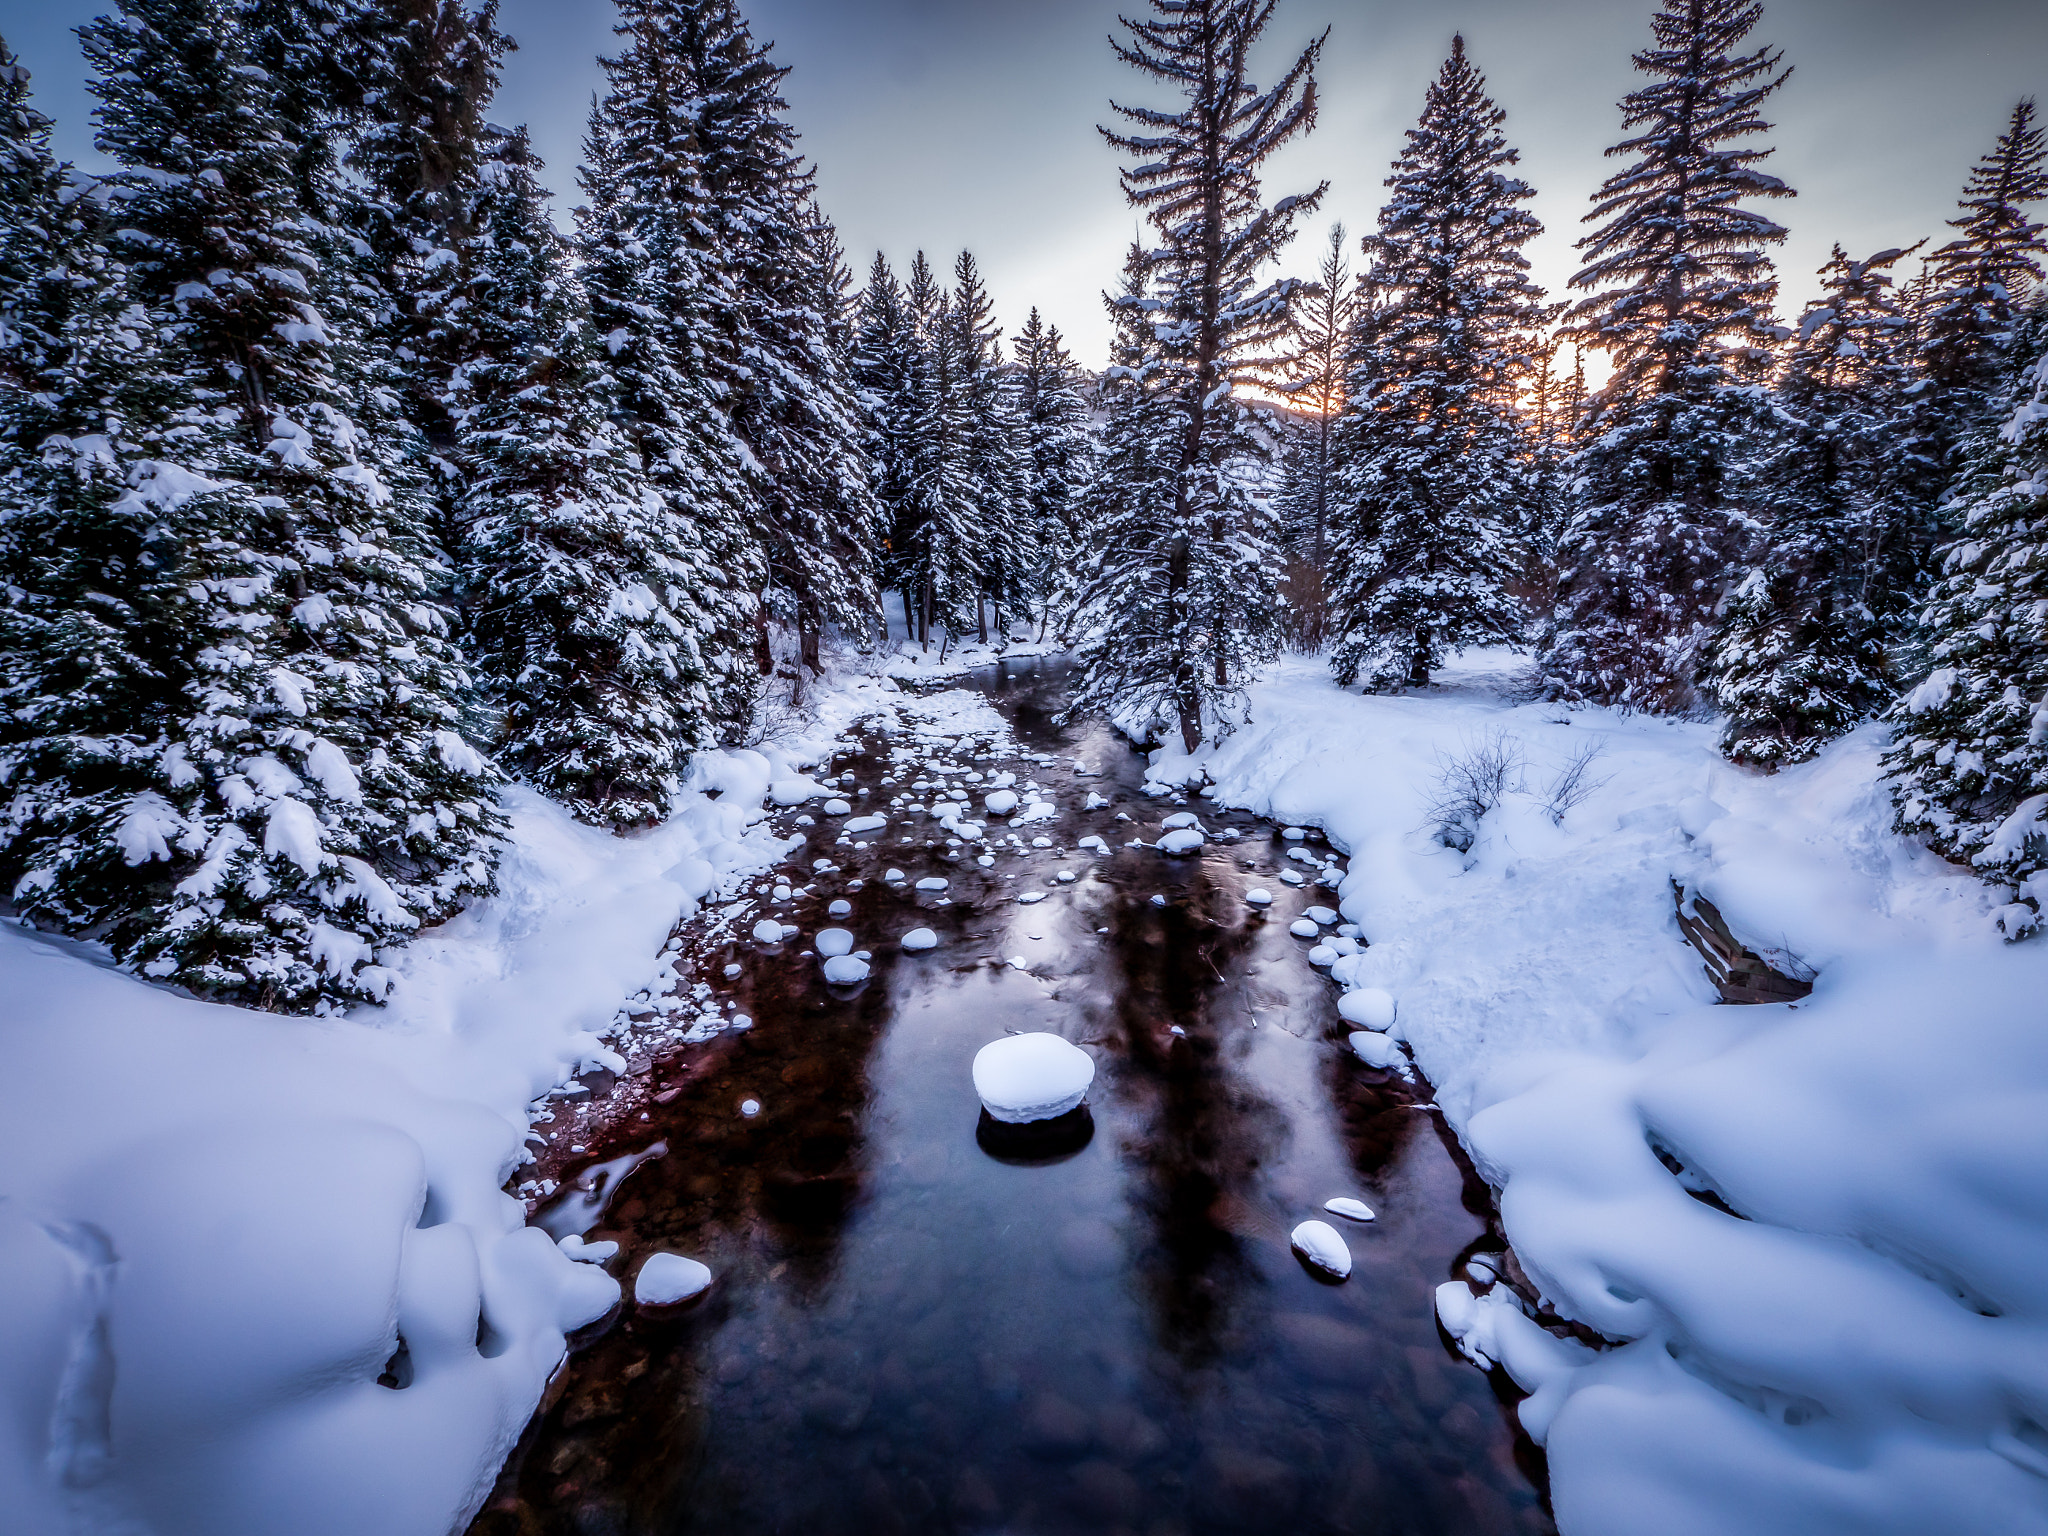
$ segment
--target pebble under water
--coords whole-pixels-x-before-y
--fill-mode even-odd
[[[1433,1288],[1502,1245],[1488,1199],[1420,1086],[1361,1062],[1292,922],[1333,892],[1281,883],[1292,843],[1255,818],[1142,794],[1143,759],[1100,726],[1057,727],[1065,665],[1027,661],[970,676],[1010,721],[1019,752],[1060,754],[1060,764],[1004,762],[1052,796],[1058,819],[1026,828],[1054,845],[985,870],[893,820],[884,842],[853,853],[823,817],[793,864],[829,856],[843,867],[775,913],[808,934],[837,925],[873,954],[873,975],[856,990],[828,987],[798,941],[766,954],[742,932],[702,960],[704,976],[744,966],[730,987],[755,1026],[661,1061],[658,1079],[680,1090],[588,1150],[592,1163],[662,1140],[668,1153],[636,1166],[589,1237],[622,1244],[610,1270],[628,1281],[655,1250],[700,1258],[717,1278],[700,1300],[664,1313],[628,1305],[575,1350],[472,1528],[474,1536],[975,1533],[1188,1536],[1281,1532],[1472,1536],[1553,1531],[1540,1491],[1541,1463],[1492,1384],[1450,1350],[1433,1317]],[[1004,1126],[982,1115],[970,1071],[976,1050],[1008,1031],[1052,1030],[1090,1051],[1098,1069],[1082,1110],[1039,1126]],[[1183,808],[1242,835],[1181,859],[1124,845]],[[1311,1217],[1341,1228],[1354,1268],[1342,1285],[1320,1278],[1290,1249],[1289,1232]],[[840,760],[885,808],[883,744]],[[1378,1217],[1361,1224],[1323,1210],[1332,1197],[1360,1198]],[[904,954],[899,939],[919,925],[938,933],[936,949]],[[952,881],[943,896],[913,888],[934,873]],[[1107,838],[1111,856],[1076,850],[1087,835]],[[1243,894],[1263,885],[1276,899],[1261,910]]]

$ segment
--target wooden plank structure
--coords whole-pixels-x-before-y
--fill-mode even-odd
[[[1719,911],[1705,897],[1689,893],[1674,879],[1673,888],[1680,930],[1705,959],[1705,972],[1727,1004],[1795,1003],[1813,991],[1813,980],[1783,973],[1736,940]]]

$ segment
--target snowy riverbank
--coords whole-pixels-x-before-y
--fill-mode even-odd
[[[514,789],[499,893],[401,953],[390,1006],[342,1020],[284,1018],[183,999],[111,970],[95,952],[12,929],[0,931],[0,1055],[18,1088],[5,1135],[0,1225],[0,1509],[23,1536],[76,1532],[440,1536],[473,1511],[534,1408],[572,1330],[604,1314],[618,1298],[615,1280],[561,1253],[500,1188],[522,1159],[530,1102],[589,1065],[615,1059],[601,1036],[648,974],[672,926],[719,887],[779,860],[784,845],[758,825],[764,798],[794,773],[790,750],[707,757],[666,825],[626,840],[586,828],[540,797]]]
[[[2002,943],[1984,887],[1889,831],[1890,807],[1876,778],[1882,728],[1867,726],[1810,764],[1767,779],[1719,760],[1710,726],[1507,702],[1514,659],[1487,652],[1462,659],[1427,695],[1373,699],[1338,693],[1316,662],[1286,661],[1252,695],[1252,725],[1192,761],[1161,752],[1153,776],[1177,783],[1206,772],[1220,801],[1324,829],[1353,856],[1341,903],[1371,947],[1336,966],[1340,984],[1394,994],[1395,1027],[1491,1183],[1521,1263],[1556,1310],[1619,1343],[1597,1354],[1537,1328],[1501,1286],[1481,1296],[1455,1282],[1439,1294],[1442,1318],[1475,1357],[1502,1363],[1532,1395],[1521,1416],[1547,1451],[1564,1536],[1798,1536],[2048,1532],[2048,1030],[2048,945]],[[1673,919],[1672,879],[1711,899],[1752,949],[1787,952],[1818,974],[1814,995],[1796,1006],[1720,1007]],[[1437,841],[1429,812],[1443,764],[1496,741],[1521,762],[1466,854]],[[1591,795],[1555,822],[1545,804],[1557,775],[1595,742]]]

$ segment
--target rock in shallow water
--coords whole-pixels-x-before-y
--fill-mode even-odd
[[[1290,1239],[1292,1248],[1316,1269],[1336,1279],[1348,1278],[1352,1267],[1351,1254],[1343,1237],[1327,1223],[1319,1220],[1302,1222],[1293,1231]]]
[[[697,1260],[667,1252],[657,1252],[649,1257],[642,1266],[634,1282],[634,1300],[641,1306],[665,1306],[676,1305],[702,1294],[712,1283],[713,1276],[709,1268]]]
[[[866,980],[871,972],[867,961],[850,954],[839,954],[825,960],[823,970],[827,982],[836,985],[852,985]]]
[[[1087,1053],[1054,1033],[1034,1032],[1004,1038],[980,1049],[973,1062],[973,1077],[978,1096],[993,1119],[1014,1124],[1056,1118],[1079,1106],[1093,1080],[1096,1065]]]

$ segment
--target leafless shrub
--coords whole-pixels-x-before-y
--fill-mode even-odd
[[[1440,843],[1467,852],[1476,840],[1480,820],[1518,786],[1525,762],[1518,744],[1503,730],[1494,730],[1453,757],[1437,757],[1436,794],[1426,813]]]
[[[1554,823],[1560,824],[1569,811],[1583,802],[1607,783],[1610,776],[1593,776],[1590,770],[1603,753],[1602,744],[1597,741],[1583,743],[1575,749],[1546,792],[1546,807]]]

